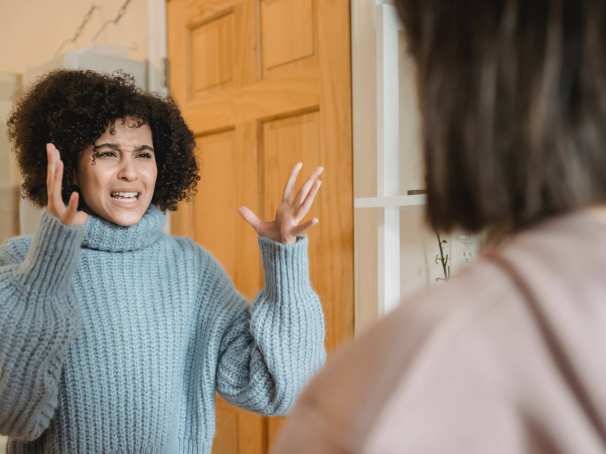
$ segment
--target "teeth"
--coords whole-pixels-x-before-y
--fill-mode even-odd
[[[112,192],[111,195],[113,198],[126,199],[138,198],[140,194],[141,193],[135,192]]]

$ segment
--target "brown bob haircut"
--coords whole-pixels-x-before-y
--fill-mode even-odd
[[[456,227],[473,232],[488,228],[518,231],[550,217],[606,201],[606,0],[397,0],[397,6],[405,27],[409,50],[417,64],[418,92],[423,124],[423,140],[428,198],[427,217],[434,229],[448,231]]]

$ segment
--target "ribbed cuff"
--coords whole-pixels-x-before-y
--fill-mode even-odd
[[[80,250],[85,230],[85,225],[73,226],[67,226],[44,210],[38,230],[33,237],[28,253],[23,262],[16,271],[18,282],[23,286],[40,294],[51,294],[66,290],[68,283],[76,268],[79,260]]]
[[[273,300],[289,299],[301,297],[305,298],[315,295],[310,285],[308,255],[308,242],[307,237],[298,237],[296,242],[290,245],[279,243],[265,237],[259,237],[259,241],[265,274],[265,288],[266,296]]]

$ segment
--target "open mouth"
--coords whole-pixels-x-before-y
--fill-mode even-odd
[[[111,192],[111,196],[113,199],[120,200],[138,200],[141,194],[140,192]]]

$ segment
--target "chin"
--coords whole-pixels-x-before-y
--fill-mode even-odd
[[[127,227],[137,224],[142,218],[145,212],[128,212],[130,213],[109,214],[106,216],[104,218],[115,224],[120,226]]]
[[[133,221],[127,220],[119,220],[111,221],[115,224],[124,227],[129,227],[138,223],[140,219],[141,218],[138,219]]]
[[[89,207],[90,212],[91,212],[111,223],[124,227],[128,227],[139,223],[147,211],[152,201],[148,203],[144,203],[129,208],[112,206],[112,203],[104,204],[100,204],[96,207]]]
[[[112,219],[112,222],[116,224],[124,227],[128,227],[136,224],[142,219],[143,215],[144,214],[138,215],[139,214],[136,215],[132,214],[134,215],[123,216],[119,216]]]

